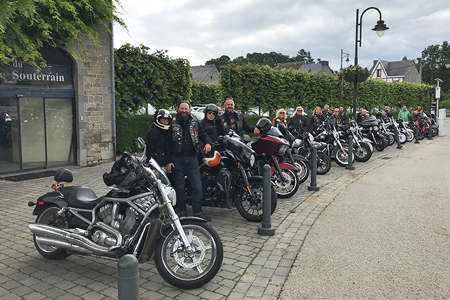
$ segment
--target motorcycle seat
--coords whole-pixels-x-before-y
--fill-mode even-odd
[[[94,191],[87,187],[81,186],[75,186],[68,192],[67,199],[69,207],[87,209],[91,209],[95,207],[99,203],[101,199],[97,197]]]

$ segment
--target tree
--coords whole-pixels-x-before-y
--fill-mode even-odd
[[[214,64],[217,68],[220,71],[223,66],[228,65],[231,61],[230,57],[226,55],[222,55],[221,57],[214,59],[209,60],[205,62],[205,65],[210,65]]]
[[[191,91],[190,87],[191,83],[189,74],[190,70],[189,62],[184,59],[172,59],[167,56],[167,51],[157,51],[151,55],[149,52],[150,48],[143,45],[136,47],[127,44],[115,50],[114,56],[115,64],[115,85],[116,113],[118,116],[136,112],[142,107],[150,103],[156,108],[168,108],[176,105],[183,100],[189,100]]]
[[[305,64],[310,64],[314,63],[314,60],[311,56],[310,51],[307,51],[303,49],[302,49],[298,51],[296,56],[294,57],[295,61],[304,61],[307,63]]]
[[[450,61],[450,45],[448,41],[444,41],[442,45],[431,45],[422,51],[422,57],[417,59],[422,68],[422,82],[427,83],[434,85],[436,84],[435,78],[439,78],[444,81],[440,85],[443,91],[449,91],[450,87],[450,69],[445,67],[445,63]]]
[[[116,14],[116,4],[118,0],[43,0],[39,1],[33,0],[20,0],[14,1],[0,0],[0,64],[6,64],[15,60],[22,60],[37,67],[46,65],[39,51],[45,43],[55,47],[61,47],[72,51],[75,58],[75,53],[69,44],[75,40],[80,40],[80,34],[85,32],[92,41],[98,42],[97,32],[93,29],[94,25],[111,23],[115,21],[125,26],[123,22]]]

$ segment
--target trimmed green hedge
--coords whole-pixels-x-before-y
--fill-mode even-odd
[[[121,153],[127,151],[132,153],[138,151],[137,142],[136,142],[138,137],[141,137],[145,139],[146,134],[153,122],[153,116],[149,115],[137,115],[135,116],[130,116],[124,117],[120,116],[116,118],[116,152]]]

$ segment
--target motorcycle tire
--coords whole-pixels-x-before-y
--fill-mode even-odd
[[[223,259],[223,244],[218,234],[206,221],[188,220],[181,220],[182,227],[194,251],[187,252],[177,230],[171,227],[166,230],[156,244],[154,255],[155,265],[160,275],[165,281],[174,286],[181,289],[193,289],[201,287],[212,280],[218,272],[221,266]]]
[[[64,259],[70,255],[65,249],[58,248],[53,246],[45,245],[41,245],[36,239],[36,235],[33,234],[33,239],[36,250],[44,257],[48,259],[56,260],[60,260]],[[48,225],[54,226],[55,217],[56,213],[61,209],[56,206],[50,206],[39,214],[36,219],[35,223],[43,224]],[[61,228],[68,228],[67,221],[65,224],[59,225],[56,227]]]
[[[247,220],[251,222],[261,222],[263,214],[263,177],[259,176],[253,176],[248,178],[249,184],[253,192],[253,195],[250,195],[248,190],[245,186],[241,188],[241,191],[237,198],[236,206],[239,213]],[[278,198],[274,187],[271,184],[271,215],[275,211],[277,204]]]
[[[344,147],[344,152],[341,148],[337,150],[335,160],[338,165],[342,167],[346,167],[348,164],[348,147]],[[352,160],[354,163],[355,159],[355,155],[352,156]]]
[[[281,198],[288,198],[294,195],[297,191],[300,185],[300,183],[297,174],[293,170],[287,169],[281,169],[281,175],[277,170],[272,174],[271,178],[274,183],[274,187],[278,197]],[[281,177],[283,175],[284,179]]]
[[[304,182],[308,179],[310,172],[309,164],[307,162],[299,160],[297,160],[294,158],[295,167],[299,170],[297,173],[297,174],[299,181],[300,184]]]
[[[353,153],[356,161],[361,162],[365,162],[369,160],[371,158],[372,154],[370,147],[367,143],[361,142],[360,141],[360,146],[359,148],[357,144],[356,147]]]
[[[408,142],[409,142],[413,141],[415,137],[414,138],[414,133],[411,131],[406,131],[407,141]]]
[[[433,137],[437,135],[438,133],[438,129],[437,128],[433,128],[431,129],[432,135]]]
[[[421,129],[419,129],[418,134],[418,138],[419,140],[423,140],[425,137],[425,132]]]
[[[385,137],[387,138],[388,142],[388,146],[390,146],[394,144],[395,142],[395,140],[394,135],[388,134],[387,133]]]
[[[385,138],[378,136],[375,137],[374,145],[375,149],[380,152],[384,150],[386,146]]]
[[[318,152],[317,155],[317,175],[323,175],[329,172],[331,168],[331,161],[329,157],[325,154],[321,152]]]
[[[402,132],[399,132],[399,141],[401,144],[405,144],[407,140],[407,139],[406,135]]]

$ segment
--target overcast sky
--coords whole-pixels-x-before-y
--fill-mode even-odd
[[[446,0],[385,0],[371,1],[341,0],[322,0],[308,1],[302,0],[182,0],[121,0],[122,7],[120,13],[128,28],[128,32],[116,25],[114,29],[114,47],[118,48],[127,43],[134,45],[144,44],[154,50],[168,50],[168,55],[174,58],[180,57],[189,60],[191,66],[203,65],[207,60],[227,54],[231,59],[255,52],[261,53],[274,51],[294,57],[299,49],[306,49],[317,62],[318,58],[329,61],[332,70],[339,70],[340,64],[341,49],[350,55],[350,63],[343,62],[344,67],[354,62],[355,44],[356,10],[361,14],[368,7],[375,6],[381,11],[383,20],[389,28],[381,39],[371,30],[379,19],[379,13],[373,9],[367,11],[362,18],[362,46],[358,48],[359,65],[370,68],[376,58],[394,62],[400,60],[405,56],[411,59],[421,57],[421,53],[427,46],[438,44],[450,40],[450,2]]]

